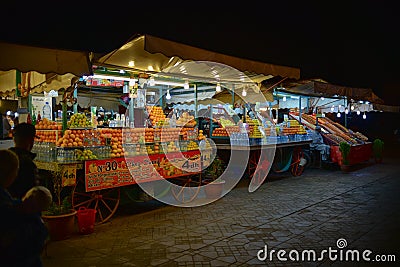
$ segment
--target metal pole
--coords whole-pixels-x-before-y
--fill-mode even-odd
[[[78,104],[77,102],[73,104],[73,110],[74,114],[77,114],[78,112]],[[73,97],[77,99],[77,89],[76,86],[73,92]]]
[[[209,137],[211,138],[213,130],[213,106],[214,105],[210,104],[210,114],[209,129]]]
[[[347,115],[345,111],[345,116],[344,114],[345,118],[344,117],[345,124],[346,129],[347,127]],[[346,98],[347,100],[346,96],[344,99],[344,103],[345,109],[346,111],[347,106],[347,105],[346,101],[347,103]]]
[[[299,96],[299,121],[301,124],[301,116],[302,118],[301,114],[302,115],[301,100],[301,96]]]
[[[198,85],[194,84],[194,88],[195,100],[194,104],[195,106],[195,117],[197,121],[198,124],[198,112],[197,107],[198,97],[197,86]]]
[[[233,83],[232,88],[231,94],[232,96],[232,105],[234,108],[235,100],[235,92],[234,94],[235,89],[235,85]]]
[[[130,128],[132,124],[132,128],[134,128],[134,105],[133,101],[134,103],[134,99],[131,95],[130,97],[129,106],[129,118]]]

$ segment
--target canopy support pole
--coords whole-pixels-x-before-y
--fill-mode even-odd
[[[198,122],[198,97],[197,86],[198,85],[194,84],[194,88],[195,100],[194,105],[195,103],[195,116],[194,114],[196,121],[197,119],[197,124]]]
[[[231,94],[232,96],[232,105],[234,108],[235,100],[235,91],[234,93],[235,89],[235,85],[233,83],[232,88]]]
[[[301,96],[299,96],[299,121],[301,124],[302,113],[301,98]]]
[[[134,99],[131,95],[130,93],[129,109],[129,118],[130,126],[128,127],[133,128],[134,128],[134,102],[133,104]]]
[[[345,125],[344,125],[347,129],[347,116],[346,111],[344,115],[345,116],[344,121]],[[347,109],[347,104],[346,101],[347,103],[346,99],[347,99],[345,96],[344,101],[345,111]]]
[[[77,100],[76,103],[73,104],[73,113],[76,114],[78,113],[78,105]],[[76,100],[77,99],[77,89],[76,86],[73,92],[73,96]]]

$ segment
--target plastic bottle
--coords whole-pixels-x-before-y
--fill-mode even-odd
[[[37,114],[36,122],[39,123],[41,120],[41,115],[39,110],[38,112],[38,116]]]
[[[43,107],[43,118],[46,118],[50,120],[52,119],[51,116],[52,118],[51,113],[51,108],[49,104],[49,102],[45,102],[45,105]]]
[[[35,112],[33,112],[32,117],[32,125],[36,125],[36,116]]]

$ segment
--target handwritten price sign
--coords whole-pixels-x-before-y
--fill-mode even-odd
[[[76,183],[76,172],[77,168],[76,164],[70,164],[66,165],[62,165],[61,173],[62,181],[62,186],[74,186]]]

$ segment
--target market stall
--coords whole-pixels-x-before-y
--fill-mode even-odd
[[[281,107],[287,108],[289,117],[296,120],[310,130],[314,130],[317,124],[322,127],[322,132],[325,143],[331,146],[331,161],[340,165],[342,164],[341,154],[339,150],[339,146],[340,142],[346,142],[351,144],[350,163],[352,165],[367,161],[371,158],[372,148],[372,144],[365,135],[359,132],[354,132],[347,127],[347,117],[353,114],[359,115],[364,112],[363,118],[366,119],[366,113],[374,110],[372,106],[383,102],[371,90],[367,89],[336,86],[319,79],[299,81],[286,81],[280,87],[275,90],[275,94],[280,100]],[[328,114],[333,114],[338,118],[344,117],[344,125],[329,118]],[[294,98],[298,100],[290,101]]]

